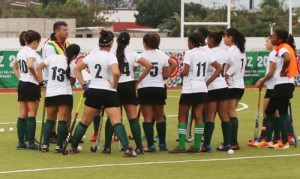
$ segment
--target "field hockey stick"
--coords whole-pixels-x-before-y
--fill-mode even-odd
[[[83,93],[82,93],[77,107],[72,123],[70,131],[69,131],[63,147],[62,152],[63,155],[67,155],[68,154],[68,150],[66,150],[68,145],[69,144],[72,137],[72,135],[76,122],[76,121],[78,117],[79,112],[83,99]]]
[[[292,133],[294,138],[295,143],[294,146],[297,147],[298,145],[297,138],[295,132],[293,121],[292,110],[291,104],[289,101],[289,110],[290,116],[289,114],[291,124],[290,124],[292,129]]]
[[[261,89],[259,89],[258,97],[257,108],[255,121],[254,136],[254,142],[257,138],[258,139],[259,124],[259,115],[260,107],[261,93]]]
[[[43,111],[42,115],[41,128],[40,138],[39,143],[39,150],[43,149],[42,148],[42,146],[43,140],[42,142],[44,129],[45,114],[45,107],[46,109],[45,104],[45,95],[44,97]]]
[[[191,129],[192,127],[192,122],[193,114],[192,116],[193,111],[192,107],[193,108],[192,106],[189,110],[188,114],[187,123],[186,137],[186,141],[189,141]]]
[[[100,121],[97,133],[98,134],[97,137],[96,141],[96,145],[91,147],[90,150],[91,152],[95,153],[99,148],[100,138],[101,136],[102,126],[104,118],[104,107],[102,107],[101,118],[100,116]]]

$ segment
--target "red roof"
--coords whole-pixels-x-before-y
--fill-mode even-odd
[[[142,26],[138,25],[134,22],[115,22],[111,25],[113,26],[113,31],[120,31],[130,29],[149,29],[149,26]]]

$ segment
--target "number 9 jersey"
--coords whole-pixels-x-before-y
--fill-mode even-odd
[[[67,58],[63,55],[52,54],[42,62],[47,66],[48,70],[48,76],[47,78],[48,80],[46,88],[46,97],[49,97],[61,95],[72,95],[72,87],[69,79],[67,79],[66,72],[68,66],[67,62]],[[71,60],[70,67],[70,77],[75,78],[74,71],[75,66],[75,62]]]

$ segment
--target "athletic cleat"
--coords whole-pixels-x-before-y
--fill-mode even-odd
[[[129,148],[129,149],[125,151],[123,156],[126,157],[137,157],[137,153],[131,148]]]
[[[247,144],[249,147],[255,147],[255,144],[259,143],[260,141],[261,143],[261,139],[257,139],[253,141],[251,140],[249,140]]]
[[[170,153],[175,153],[173,154],[178,153],[186,153],[187,151],[185,148],[181,149],[178,147],[177,147],[172,150],[167,151]]]
[[[111,148],[109,147],[104,147],[102,151],[103,154],[111,154]]]
[[[143,148],[143,151],[146,152],[151,152],[149,153],[153,152],[152,153],[156,152],[156,149],[154,145],[152,146]]]
[[[274,147],[272,148],[277,149],[289,149],[289,142],[286,142],[284,145],[281,141],[276,144],[272,146]]]
[[[144,152],[143,148],[136,148],[135,151],[138,155],[143,155],[144,153]]]
[[[27,147],[26,143],[18,143],[18,145],[16,147],[17,150],[25,150]]]
[[[288,134],[288,139],[289,145],[295,145],[295,138],[293,136],[289,135]]]
[[[90,139],[91,142],[96,142],[98,134],[99,133],[94,133],[92,137]]]
[[[27,147],[28,150],[39,150],[39,145],[36,143],[32,143],[34,144],[28,144]]]
[[[79,148],[73,148],[73,147],[69,150],[69,154],[77,154],[81,152],[77,149]]]
[[[233,148],[231,146],[230,144],[226,145],[223,144],[216,148],[217,151],[227,151]]]
[[[48,145],[43,145],[41,148],[41,152],[46,152],[44,153],[49,152],[49,148]]]
[[[190,146],[190,147],[191,148],[187,149],[187,153],[200,153],[200,151],[201,153],[200,148],[195,148],[194,146]]]
[[[58,146],[56,146],[54,152],[55,153],[62,153],[62,149]]]
[[[165,145],[167,144],[159,144],[159,151],[162,152],[167,152],[168,150],[167,146]]]
[[[269,143],[264,140],[260,141],[262,142],[256,142],[258,143],[254,144],[255,147],[260,148],[265,148],[263,147],[267,148],[265,147],[271,147],[272,145],[272,143]]]
[[[240,150],[239,144],[234,144],[236,145],[232,145],[231,148],[233,150]]]
[[[204,146],[204,145],[200,147],[200,152],[212,153],[211,152],[211,146],[210,145]]]

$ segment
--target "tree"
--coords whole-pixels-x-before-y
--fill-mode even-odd
[[[136,15],[135,16],[137,24],[142,25],[147,25],[154,28],[158,27],[158,25],[165,21],[164,20],[173,16],[173,12],[178,13],[180,12],[180,0],[137,0],[136,3],[138,14]]]
[[[167,19],[166,20],[166,21],[159,25],[159,28],[161,32],[168,32],[168,36],[171,37],[178,37],[180,34],[180,17],[178,13],[173,13],[175,14],[171,17]]]
[[[266,6],[270,6],[276,8],[280,8],[280,4],[279,0],[262,0],[264,1],[260,4],[260,8],[262,8]]]

